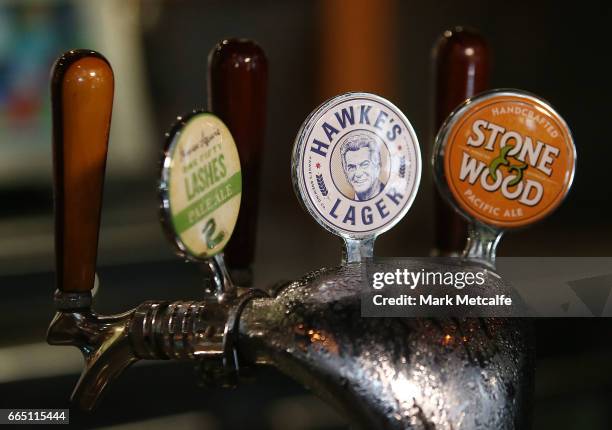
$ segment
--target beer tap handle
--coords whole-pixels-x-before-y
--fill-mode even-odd
[[[78,297],[88,297],[94,285],[103,185],[114,90],[114,78],[111,66],[101,54],[90,50],[73,50],[67,52],[56,61],[52,71],[51,90],[53,121],[53,144],[55,212],[56,281],[60,295]]]
[[[434,136],[449,114],[463,101],[487,89],[489,84],[490,64],[490,51],[484,38],[474,30],[460,27],[456,27],[444,32],[437,41],[433,49],[435,81],[435,89]],[[467,224],[437,192],[434,195],[435,219],[435,237],[434,254],[445,256],[452,255],[460,255],[465,245],[465,239],[467,235]]]
[[[259,174],[265,134],[268,65],[264,51],[255,42],[244,39],[228,39],[222,41],[213,48],[208,57],[208,109],[222,120],[228,127],[238,148],[243,176],[243,191],[240,211],[234,233],[224,251],[232,276],[239,285],[247,286],[252,283],[251,266],[254,260],[256,240]]]

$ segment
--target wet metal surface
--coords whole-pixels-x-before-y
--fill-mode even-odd
[[[242,314],[238,350],[245,360],[274,365],[329,402],[346,415],[355,427],[371,429],[495,429],[528,428],[533,376],[533,341],[530,324],[520,319],[474,319],[361,318],[361,302],[363,268],[357,263],[337,268],[320,270],[281,288],[275,299],[257,299],[248,304]],[[501,282],[489,276],[485,288],[505,290]],[[415,263],[415,268],[422,269],[422,262]],[[438,266],[437,270],[448,270],[448,266]]]

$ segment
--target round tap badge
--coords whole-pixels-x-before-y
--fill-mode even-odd
[[[570,188],[574,173],[576,154],[570,130],[558,113],[546,102],[532,95],[516,90],[498,90],[481,94],[467,101],[450,115],[437,136],[434,163],[438,185],[448,194],[455,205],[465,216],[475,218],[484,223],[502,228],[524,226],[545,217],[560,204]]]
[[[310,214],[326,229],[339,236],[355,239],[373,237],[393,227],[406,213],[414,200],[419,185],[421,170],[420,152],[417,139],[410,123],[398,108],[388,101],[376,95],[365,93],[348,93],[330,99],[315,110],[304,123],[297,136],[293,151],[292,176],[296,193]]]
[[[241,168],[237,149],[234,140],[225,124],[217,117],[212,114],[204,112],[195,112],[178,120],[167,137],[167,141],[162,162],[162,170],[160,186],[160,194],[162,202],[162,219],[166,232],[181,254],[189,259],[200,260],[208,258],[222,251],[231,236],[237,220],[241,196]]]

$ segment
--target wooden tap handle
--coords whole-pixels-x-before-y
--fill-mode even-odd
[[[101,54],[88,50],[72,50],[63,54],[56,62],[52,70],[51,87],[53,126],[53,144],[55,223],[56,269],[57,288],[64,292],[85,292],[93,289],[94,283],[104,177],[114,89],[114,79],[111,66]]]
[[[485,39],[475,31],[460,27],[456,27],[443,33],[434,46],[435,94],[435,105],[434,136],[449,114],[461,103],[466,99],[487,89],[489,84],[490,60],[490,53]],[[436,191],[434,199],[435,203],[435,250],[441,255],[449,255],[461,253],[465,246],[467,235],[467,222],[451,208]]]
[[[268,66],[264,51],[254,42],[246,39],[230,39],[222,41],[213,48],[209,56],[208,109],[220,118],[228,127],[236,143],[240,157],[243,179],[242,201],[235,230],[224,251],[229,267],[233,270],[250,269],[255,253],[259,180],[259,172],[265,135]]]

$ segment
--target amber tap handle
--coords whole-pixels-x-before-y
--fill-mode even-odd
[[[53,126],[53,152],[55,221],[56,275],[57,288],[64,293],[81,293],[90,291],[94,284],[102,195],[114,89],[113,71],[107,60],[98,52],[87,50],[71,50],[62,55],[56,62],[52,70],[51,87]]]
[[[466,99],[487,89],[489,85],[490,59],[490,53],[485,39],[475,31],[465,28],[457,27],[443,33],[434,46],[434,72],[435,76],[434,113],[434,136],[448,115]],[[442,256],[455,255],[460,255],[464,249],[467,235],[467,222],[448,205],[436,190],[434,199],[435,205],[435,253]]]
[[[236,227],[233,234],[224,251],[227,262],[238,283],[246,286],[251,283],[250,274],[255,252],[258,202],[259,172],[265,135],[268,63],[264,51],[255,42],[244,39],[228,39],[220,42],[210,52],[208,60],[208,109],[219,117],[228,127],[236,143],[239,153],[243,177],[242,201]]]

